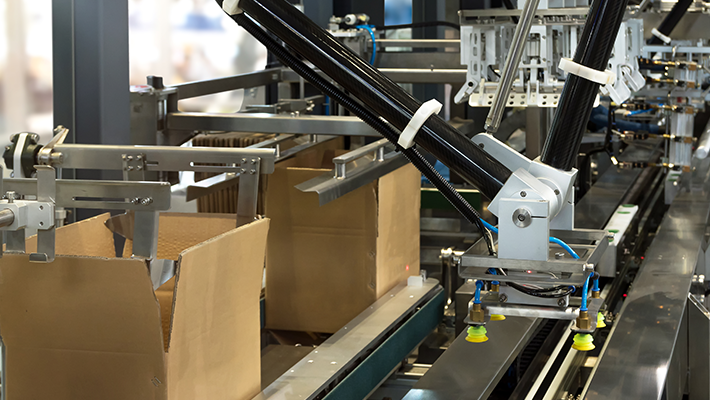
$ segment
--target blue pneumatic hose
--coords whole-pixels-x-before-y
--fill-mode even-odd
[[[588,275],[583,286],[582,291],[582,297],[581,302],[580,311],[588,311],[587,302],[588,290],[589,286],[589,282],[591,278],[594,273],[590,273],[592,274]]]
[[[374,30],[373,31],[374,27],[373,25],[359,25],[355,27],[358,29],[364,29],[368,31],[370,35],[372,41],[373,49],[370,64],[374,66],[376,58],[377,51],[376,36]]]
[[[481,304],[481,300],[480,296],[481,294],[481,290],[483,286],[483,281],[479,280],[476,283],[476,287],[474,299],[474,304]]]

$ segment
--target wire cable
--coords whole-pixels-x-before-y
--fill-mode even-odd
[[[375,64],[377,52],[377,48],[376,37],[375,33],[373,29],[374,25],[359,25],[355,27],[358,29],[362,29],[367,30],[370,35],[372,42],[373,49],[371,57],[370,64],[374,66]]]
[[[556,244],[562,247],[566,251],[575,259],[580,259],[579,255],[567,244],[561,240],[555,237],[550,237],[548,242]],[[485,227],[490,230],[497,234],[499,233],[498,228],[484,220],[482,220]]]

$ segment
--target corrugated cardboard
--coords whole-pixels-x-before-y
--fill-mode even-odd
[[[271,329],[334,333],[384,294],[409,276],[419,274],[419,247],[420,175],[414,167],[409,165],[321,207],[316,194],[299,192],[294,186],[316,177],[330,170],[322,167],[332,160],[333,154],[322,150],[300,154],[297,159],[279,165],[270,179],[266,194],[266,214],[272,221],[267,250],[266,287],[266,326]]]
[[[269,220],[261,220],[237,229],[235,216],[218,216],[204,219],[189,215],[161,215],[160,240],[173,241],[173,245],[161,244],[165,254],[177,254],[177,273],[174,288],[153,292],[145,261],[126,259],[89,257],[82,253],[102,253],[91,242],[91,235],[104,242],[107,236],[103,230],[105,215],[57,230],[57,237],[75,237],[56,249],[59,254],[74,253],[81,256],[59,255],[52,264],[31,264],[26,255],[6,255],[0,262],[0,326],[7,353],[7,382],[2,383],[8,400],[31,399],[75,400],[80,399],[122,400],[127,399],[250,399],[260,391],[259,298],[266,240]],[[210,239],[194,244],[192,238],[203,238],[210,235]],[[112,251],[113,242],[105,242],[106,246]],[[170,327],[166,333],[160,326]]]
[[[273,138],[276,135],[249,133],[236,133],[207,134],[203,134],[196,136],[193,140],[194,147],[215,147],[244,148]],[[238,192],[238,186],[233,186],[197,199],[198,212],[203,213],[226,213],[237,214]],[[257,206],[258,213],[263,213],[263,205],[262,196],[268,177],[263,175],[259,183],[259,200]],[[194,178],[198,181],[217,175],[213,173],[196,173]]]

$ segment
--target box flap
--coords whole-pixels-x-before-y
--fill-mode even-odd
[[[116,254],[113,233],[105,226],[105,222],[110,218],[109,212],[95,217],[78,222],[56,229],[55,249],[56,255],[67,255],[97,257],[115,258]],[[36,235],[27,239],[26,244],[26,254],[37,252],[37,239]]]
[[[164,354],[160,326],[160,311],[153,292],[145,263],[137,260],[71,257],[59,256],[50,264],[29,263],[27,255],[8,255],[0,261],[0,332],[6,347],[6,370],[8,399],[48,399],[59,400],[98,399],[107,400],[166,399]]]
[[[415,167],[409,164],[379,179],[377,258],[377,265],[382,267],[377,269],[377,279],[376,294],[378,298],[412,275],[418,275],[420,268],[420,218],[421,198],[420,194],[421,182],[421,174]]]
[[[176,278],[175,297],[169,347],[167,355],[168,367],[168,391],[171,400],[218,399],[250,399],[260,392],[260,319],[259,304],[267,234],[269,229],[269,220],[261,220],[234,230],[184,251],[180,256]]]
[[[192,214],[170,213],[161,213],[159,219],[158,259],[177,260],[181,252],[191,247],[236,228],[236,215],[226,214]],[[123,254],[125,259],[131,256],[132,240],[126,240]]]

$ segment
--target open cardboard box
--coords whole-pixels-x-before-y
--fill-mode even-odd
[[[333,170],[332,158],[344,152],[334,149],[327,143],[311,150],[299,153],[296,157],[278,164],[275,173],[270,175],[265,198],[265,213],[272,221],[268,242],[266,262],[266,328],[279,330],[334,333],[394,287],[412,275],[418,275],[420,264],[420,200],[421,174],[409,164],[321,207],[316,193],[302,193],[295,186]]]
[[[65,400],[90,399],[112,400],[165,399],[250,399],[260,392],[260,324],[259,301],[269,220],[261,220],[236,229],[236,217],[232,215],[160,215],[159,258],[176,260],[176,278],[154,293],[145,261],[115,257],[113,234],[104,224],[110,215],[106,214],[56,230],[57,258],[50,264],[30,264],[27,255],[6,254],[0,261],[0,331],[6,350],[6,380],[2,383],[7,400],[42,399]],[[27,245],[28,253],[36,246],[36,240],[30,239]]]

